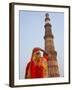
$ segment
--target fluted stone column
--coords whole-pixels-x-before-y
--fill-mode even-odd
[[[45,29],[45,34],[44,38],[45,42],[45,49],[48,53],[49,54],[48,57],[49,57],[48,64],[48,77],[59,77],[60,76],[59,71],[59,69],[57,59],[57,52],[55,50],[54,43],[53,38],[54,40],[54,35],[52,33],[51,27],[52,27],[49,16],[49,14],[46,14],[45,17],[45,27],[44,25]]]

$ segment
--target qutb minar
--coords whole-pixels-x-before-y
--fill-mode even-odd
[[[46,13],[45,18],[45,26],[44,24],[45,30],[45,34],[44,38],[45,42],[45,49],[48,53],[49,60],[48,61],[48,77],[59,77],[60,76],[59,71],[59,69],[57,59],[57,52],[55,50],[53,38],[54,40],[54,38],[51,28],[52,26],[50,20],[49,15],[50,14]]]

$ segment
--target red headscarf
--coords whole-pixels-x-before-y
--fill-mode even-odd
[[[31,64],[31,78],[36,78],[37,68],[37,67],[33,59],[33,55],[34,53],[39,51],[39,49],[38,48],[34,48],[32,53]]]
[[[27,64],[26,71],[25,78],[36,78],[37,68],[35,63],[33,59],[33,56],[35,52],[39,51],[39,49],[38,48],[34,48],[32,52],[32,54],[31,61]],[[30,73],[30,77],[28,77],[26,76]],[[30,70],[30,72],[28,72],[29,68]]]
[[[41,66],[36,65],[35,61],[34,63],[33,57],[34,53],[39,51],[39,48],[34,48],[32,54],[31,60],[27,66],[26,71],[26,76],[28,74],[28,70],[30,67],[30,78],[42,78],[43,76],[43,67]],[[45,57],[47,61],[48,59],[48,54],[45,54],[44,52],[44,59]]]

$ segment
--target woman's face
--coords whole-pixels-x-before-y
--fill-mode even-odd
[[[39,60],[40,56],[41,58],[41,53],[38,51],[34,53],[33,58],[35,61]]]
[[[39,59],[41,57],[41,53],[38,51],[36,54],[36,55]]]

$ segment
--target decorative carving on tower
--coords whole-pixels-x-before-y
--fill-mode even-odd
[[[59,77],[60,76],[59,71],[57,59],[57,52],[55,50],[54,43],[53,38],[54,40],[54,37],[52,33],[51,27],[52,27],[50,20],[49,15],[50,14],[46,13],[45,18],[45,27],[44,25],[45,29],[45,34],[44,38],[45,42],[45,49],[48,53],[49,57],[48,64],[48,77]]]

